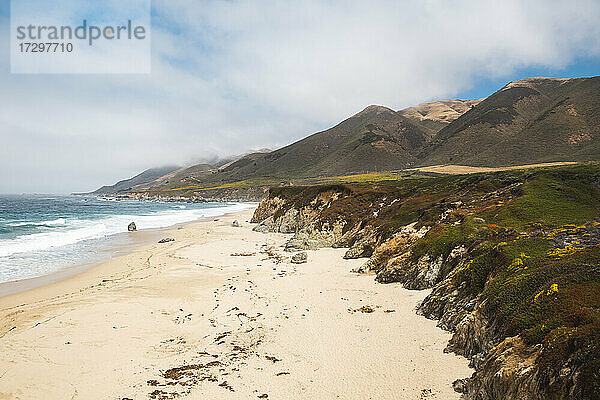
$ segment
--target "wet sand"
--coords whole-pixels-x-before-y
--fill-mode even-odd
[[[77,265],[66,266],[54,272],[36,277],[7,282],[0,282],[0,298],[45,286],[68,279],[113,258],[130,253],[134,249],[142,245],[159,239],[168,231],[173,228],[159,228],[155,229],[147,229],[134,232],[120,233],[109,238],[115,243],[100,250],[96,260]],[[182,226],[178,224],[173,227]]]

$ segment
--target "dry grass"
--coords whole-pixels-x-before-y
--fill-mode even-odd
[[[528,169],[535,168],[556,166],[577,164],[577,162],[552,162],[548,163],[543,163],[501,167],[481,167],[457,165],[447,164],[449,165],[439,165],[409,169],[412,171],[426,172],[430,173],[451,174],[453,175],[458,174],[465,174],[478,173],[493,172],[511,170]]]

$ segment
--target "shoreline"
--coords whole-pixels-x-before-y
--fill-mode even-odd
[[[101,249],[101,253],[96,260],[73,265],[64,266],[57,270],[43,275],[0,283],[0,299],[4,297],[30,290],[50,284],[62,281],[100,265],[114,258],[131,252],[137,247],[142,246],[146,244],[155,237],[159,237],[161,231],[171,229],[171,227],[150,229],[137,231],[135,235],[140,237],[132,238],[132,235],[128,232],[113,235],[111,236],[130,235],[131,242],[114,244],[106,248]]]
[[[114,240],[117,242],[100,249],[99,255],[93,260],[64,266],[55,271],[45,274],[33,277],[4,282],[0,282],[0,299],[9,296],[65,280],[91,269],[99,266],[113,259],[130,253],[137,248],[151,243],[172,231],[180,228],[185,225],[217,218],[238,212],[239,211],[230,211],[218,216],[208,216],[185,222],[180,222],[165,227],[141,229],[133,232],[123,232],[107,236],[103,240]],[[242,203],[252,205],[252,209],[256,207],[253,203]]]
[[[290,235],[253,232],[249,222],[253,209],[217,217],[218,221],[194,221],[167,232],[176,241],[163,244],[150,243],[67,279],[21,293],[0,298],[0,351],[5,355],[0,362],[0,399],[108,398],[197,399],[208,398],[233,399],[245,398],[292,399],[315,398],[353,398],[458,399],[460,395],[452,390],[452,381],[472,374],[466,359],[443,351],[451,334],[436,327],[436,322],[417,315],[413,309],[429,291],[409,291],[396,284],[377,284],[372,277],[348,272],[365,260],[343,260],[344,249],[324,249],[308,251],[308,263],[290,264],[290,255],[280,248]],[[242,227],[231,227],[236,218]]]

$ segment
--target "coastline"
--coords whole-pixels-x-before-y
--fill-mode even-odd
[[[172,227],[149,229],[113,235],[114,236],[128,235],[128,241],[116,244],[101,250],[101,256],[96,260],[79,264],[65,266],[56,271],[35,277],[0,283],[0,299],[4,297],[16,294],[62,281],[98,266],[112,259],[129,253],[138,247],[148,243],[155,238],[160,236],[161,232],[170,230]]]
[[[12,281],[0,282],[0,299],[4,297],[19,293],[62,281],[100,265],[122,255],[129,254],[137,248],[155,241],[168,234],[172,231],[185,225],[201,221],[206,221],[233,213],[238,211],[228,211],[221,215],[215,216],[207,216],[191,221],[176,223],[172,225],[163,227],[142,229],[132,232],[122,232],[105,237],[105,240],[115,241],[100,250],[99,254],[96,259],[71,265],[66,265],[53,272],[29,278],[25,278]],[[258,203],[242,203],[251,205],[253,210]]]
[[[166,244],[150,243],[66,279],[0,299],[0,350],[5,356],[0,362],[0,398],[157,398],[256,398],[266,393],[269,399],[288,398],[421,398],[459,399],[451,385],[453,380],[471,375],[467,359],[443,352],[450,334],[436,327],[435,322],[416,315],[413,309],[429,291],[409,291],[396,284],[378,285],[371,276],[360,276],[348,272],[363,260],[342,260],[344,249],[323,249],[308,252],[308,264],[290,264],[289,255],[280,249],[288,235],[254,233],[249,222],[253,209],[217,217],[218,221],[193,221],[163,232],[176,240]],[[230,226],[235,218],[243,225],[238,228]]]

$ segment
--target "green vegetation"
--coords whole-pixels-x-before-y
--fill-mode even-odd
[[[219,184],[209,183],[203,183],[184,185],[186,186],[173,185],[170,187],[162,189],[171,192],[176,192],[180,191],[184,192],[191,191],[204,191],[221,189],[232,188],[251,188],[256,187],[273,185],[279,182],[275,180],[266,178],[254,178],[228,183]]]
[[[436,258],[440,256],[447,257],[453,249],[460,246],[471,247],[485,234],[485,230],[476,224],[471,216],[463,220],[463,222],[457,225],[449,224],[438,224],[431,229],[428,233],[426,239],[418,241],[413,247],[411,251],[411,256],[412,260],[416,260],[426,254]]]
[[[459,243],[473,248],[465,268],[455,275],[456,287],[464,283],[472,295],[481,295],[481,300],[486,300],[486,310],[501,337],[521,335],[529,345],[542,345],[544,349],[539,363],[545,370],[557,375],[568,358],[576,359],[587,384],[586,389],[592,397],[600,395],[600,247],[600,230],[596,221],[600,216],[600,189],[596,186],[600,171],[597,164],[537,171],[523,178],[522,194],[507,201],[497,201],[493,207],[484,207],[483,217],[503,226],[490,224],[480,227],[471,225],[472,229],[461,229],[445,226],[436,228],[415,246],[415,252],[446,253]],[[552,241],[559,237],[569,237],[565,244]],[[588,239],[587,246],[581,243]]]
[[[483,216],[495,224],[523,229],[529,226],[550,227],[571,223],[578,224],[597,217],[600,206],[600,198],[594,184],[594,172],[597,172],[597,163],[566,168],[548,168],[543,171],[528,178],[518,190],[524,193],[506,205],[498,204],[485,212]]]
[[[507,235],[507,230],[523,231],[556,226],[567,223],[579,223],[592,219],[600,207],[600,197],[592,184],[599,174],[600,165],[596,163],[579,165],[464,175],[424,177],[395,174],[373,174],[328,178],[332,183],[308,186],[290,186],[274,187],[270,189],[270,196],[287,200],[286,206],[300,208],[308,205],[321,193],[329,192],[342,194],[320,216],[329,222],[342,218],[377,226],[387,235],[392,235],[402,226],[417,221],[419,226],[436,224],[442,211],[452,209],[454,201],[471,205],[470,217],[484,218],[486,224],[469,219],[464,210],[451,210],[447,224],[462,222],[456,229],[439,224],[427,238],[433,242],[436,234],[449,243],[461,243],[461,237],[469,238],[484,228],[493,234],[491,226],[497,225],[498,234]],[[432,243],[423,242],[421,246],[430,248]]]
[[[493,317],[493,324],[500,327],[501,337],[521,335],[529,345],[542,345],[544,350],[539,361],[544,369],[557,375],[567,359],[574,358],[582,369],[589,393],[597,397],[600,393],[600,305],[600,246],[596,245],[558,256],[549,247],[546,239],[537,238],[520,240],[483,251],[472,260],[459,280],[469,280],[473,290],[480,291],[487,302],[487,314]],[[485,290],[481,284],[492,277]]]

